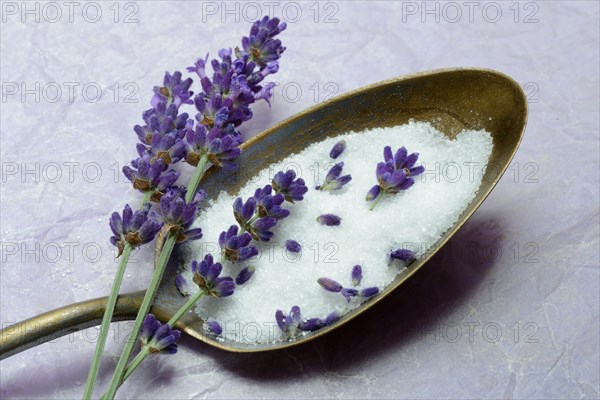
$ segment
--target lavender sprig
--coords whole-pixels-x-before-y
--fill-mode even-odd
[[[376,176],[378,183],[369,190],[366,196],[366,200],[372,202],[371,211],[375,206],[383,194],[396,194],[411,187],[414,183],[413,177],[423,173],[425,168],[422,166],[414,166],[418,159],[419,153],[412,153],[409,155],[405,147],[402,147],[397,150],[395,155],[392,155],[392,151],[390,146],[384,147],[384,161],[378,164],[376,170]]]

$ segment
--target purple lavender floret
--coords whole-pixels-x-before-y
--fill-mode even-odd
[[[236,285],[242,285],[248,281],[251,278],[255,271],[255,267],[249,266],[240,271],[237,276],[235,280]]]
[[[366,196],[366,201],[373,201],[379,198],[380,194],[395,194],[403,190],[410,188],[414,183],[413,177],[418,175],[424,172],[424,166],[414,166],[418,159],[419,153],[413,153],[409,154],[404,146],[399,148],[394,156],[390,146],[384,146],[384,162],[378,164],[376,168],[376,177],[378,181],[378,185],[372,187],[368,192]],[[371,210],[376,205],[376,201],[371,205]]]
[[[346,147],[346,141],[344,140],[340,140],[334,145],[329,154],[332,159],[336,159],[342,154]]]
[[[368,288],[362,289],[359,293],[360,296],[365,298],[369,298],[374,296],[378,294],[379,293],[379,289],[376,287],[370,287]]]
[[[313,332],[321,328],[325,325],[324,321],[319,318],[312,318],[300,323],[297,327],[302,331]]]
[[[327,315],[326,320],[325,318],[324,325],[327,326],[332,324],[341,318],[340,314],[338,312],[334,311]]]
[[[333,214],[325,214],[320,216],[315,220],[321,224],[327,226],[339,226],[341,222],[341,218]]]
[[[296,179],[296,174],[293,170],[289,170],[284,173],[283,171],[278,172],[274,177],[272,181],[272,187],[275,193],[283,195],[286,201],[292,203],[303,200],[304,196],[308,190],[308,188],[305,184],[304,180],[301,178]]]
[[[253,222],[248,226],[248,231],[256,241],[268,242],[274,234],[269,230],[277,224],[277,219],[270,217],[266,217],[264,218],[259,218]]]
[[[153,88],[155,94],[151,100],[151,104],[154,108],[156,106],[161,102],[165,102],[167,105],[174,104],[178,107],[184,104],[193,104],[193,100],[191,98],[193,92],[189,90],[193,81],[190,77],[182,81],[182,75],[180,71],[175,71],[172,76],[167,70],[164,77],[162,87],[156,86]]]
[[[413,251],[406,249],[399,249],[392,251],[389,256],[390,260],[390,261],[397,260],[408,262],[412,261],[416,259],[416,255]]]
[[[150,205],[146,204],[143,209],[133,212],[129,205],[125,205],[122,216],[116,212],[113,213],[109,221],[110,227],[114,236],[110,237],[110,243],[118,247],[118,253],[117,257],[121,255],[123,251],[126,242],[135,247],[152,241],[162,227],[162,224],[150,218],[148,212]]]
[[[199,209],[199,205],[206,196],[205,192],[199,191],[194,198],[192,202],[186,203],[184,199],[185,191],[181,189],[171,188],[160,198],[160,208],[158,213],[154,212],[151,214],[155,220],[161,221],[168,227],[170,232],[178,232],[177,241],[180,243],[184,241],[195,240],[202,238],[202,232],[201,228],[189,229],[193,223]]]
[[[316,186],[315,190],[328,191],[339,190],[345,185],[353,179],[350,174],[340,176],[342,172],[344,164],[345,163],[341,162],[334,165],[329,171],[326,176],[323,184],[319,186]]]
[[[214,320],[209,320],[205,322],[206,326],[206,330],[210,333],[215,334],[213,335],[217,336],[221,335],[223,331],[222,327],[218,321]]]
[[[146,348],[152,354],[160,353],[175,354],[177,351],[177,346],[176,341],[180,338],[181,334],[179,330],[174,329],[173,330],[169,324],[162,324],[157,320],[153,314],[148,314],[145,318],[143,322],[140,334],[140,340],[142,348]]]
[[[352,270],[351,274],[353,285],[356,286],[360,285],[363,276],[362,273],[362,267],[359,265],[355,265]]]
[[[234,293],[235,285],[231,277],[220,277],[222,269],[221,263],[214,263],[213,255],[207,254],[201,262],[193,261],[192,262],[193,281],[208,295],[215,297],[226,297],[231,295]]]
[[[233,208],[234,216],[237,222],[241,227],[245,227],[250,221],[254,216],[256,209],[256,198],[252,197],[248,199],[244,202],[241,197],[237,197],[233,204]]]
[[[185,297],[190,297],[191,293],[188,281],[187,280],[183,275],[179,274],[175,276],[175,284],[176,288],[181,295]]]
[[[145,155],[132,161],[131,166],[124,166],[122,170],[127,179],[132,182],[134,188],[142,192],[153,191],[151,201],[158,201],[163,194],[171,187],[175,184],[180,174],[176,171],[172,169],[164,172],[162,159],[152,160],[150,155]]]
[[[252,238],[251,234],[247,232],[238,235],[238,225],[231,225],[228,230],[221,233],[219,237],[219,243],[223,257],[233,263],[245,261],[257,255],[258,254],[258,250],[256,246],[250,245]]]
[[[341,291],[344,287],[336,281],[332,279],[324,277],[322,277],[317,280],[317,281],[325,290],[336,293]]]
[[[197,124],[195,130],[189,129],[186,134],[187,149],[186,162],[193,166],[197,166],[201,156],[207,156],[208,160],[214,165],[230,170],[235,170],[237,167],[235,160],[242,153],[238,146],[241,144],[241,135],[233,128],[224,131],[217,126],[209,130],[203,125]]]
[[[289,239],[291,240],[286,240],[285,245],[286,250],[293,253],[299,253],[301,250],[301,246],[299,242]]]
[[[299,325],[302,321],[301,312],[299,306],[293,306],[290,312],[286,317],[281,310],[277,310],[275,314],[275,318],[278,325],[283,334],[284,338],[289,339],[294,339],[297,335],[299,331]]]
[[[281,207],[285,200],[284,196],[281,194],[277,194],[273,195],[272,186],[267,184],[264,188],[256,190],[254,196],[253,196],[257,203],[257,210],[259,217],[271,217],[279,220],[287,217],[290,213],[290,211]]]

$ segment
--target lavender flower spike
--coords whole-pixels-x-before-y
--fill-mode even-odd
[[[342,139],[335,144],[331,150],[329,154],[332,159],[337,159],[344,151],[346,147],[346,141]]]
[[[341,218],[333,214],[325,214],[318,217],[317,218],[317,222],[318,222],[323,225],[330,226],[339,226],[341,222]]]
[[[324,181],[323,185],[317,186],[316,189],[323,191],[329,191],[338,190],[342,188],[346,184],[351,181],[352,178],[350,174],[348,174],[340,177],[344,164],[345,163],[341,162],[334,165],[327,174]]]
[[[278,172],[274,177],[272,181],[272,187],[276,193],[284,195],[285,200],[291,203],[302,200],[308,189],[303,179],[301,178],[296,179],[296,174],[293,170],[289,170],[284,173],[283,171]]]
[[[203,191],[199,191],[192,202],[186,203],[184,199],[185,191],[181,189],[171,188],[160,198],[160,209],[159,213],[152,213],[154,219],[162,221],[168,227],[170,232],[178,232],[177,242],[181,242],[189,240],[196,240],[202,238],[202,230],[199,228],[189,229],[194,221],[200,204],[206,195]]]
[[[153,314],[148,314],[144,319],[140,335],[140,340],[142,348],[148,349],[149,353],[154,354],[161,352],[171,354],[175,354],[177,351],[177,346],[176,341],[180,338],[181,334],[179,330],[172,329],[169,324],[162,324],[157,320]]]
[[[200,262],[192,261],[193,281],[203,290],[209,295],[215,297],[226,297],[231,295],[234,293],[235,285],[231,277],[220,277],[222,266],[220,263],[214,263],[213,256],[209,254]]]
[[[118,258],[122,253],[126,242],[135,247],[152,241],[162,227],[162,224],[148,218],[149,203],[144,208],[134,213],[129,205],[125,205],[122,216],[115,211],[112,215],[109,222],[113,235],[110,239],[111,243],[118,247]]]

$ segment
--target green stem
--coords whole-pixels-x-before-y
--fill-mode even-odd
[[[140,331],[144,319],[149,311],[161,280],[169,258],[177,239],[178,233],[170,233],[164,244],[152,278],[141,305],[134,324],[132,332],[127,341],[112,377],[106,396],[107,399],[113,399],[119,386]]]
[[[200,158],[193,175],[190,180],[185,198],[186,203],[191,202],[196,194],[202,177],[204,173],[205,167],[208,161],[208,156],[203,154]]]
[[[84,400],[90,399],[92,395],[100,365],[102,354],[105,346],[117,299],[120,288],[131,252],[133,248],[128,242],[124,246],[120,262],[114,280],[103,317],[98,339],[89,372],[83,396]],[[140,210],[149,201],[152,191],[146,191],[141,203]]]
[[[192,296],[190,298],[173,316],[167,323],[172,327],[185,315],[206,292],[202,290],[200,290]],[[148,349],[145,347],[143,347],[133,360],[128,364],[125,370],[123,377],[119,386],[130,376],[146,357],[150,354]],[[104,394],[101,399],[103,400],[106,398],[107,394]]]
[[[129,258],[133,248],[130,243],[126,243],[123,249],[120,262],[118,267],[108,299],[103,317],[99,335],[89,372],[83,397],[86,400],[91,398],[95,384],[100,364],[101,358],[105,345],[120,288]]]
[[[380,193],[378,197],[374,200],[369,209],[372,211],[381,199],[383,197],[383,193]]]

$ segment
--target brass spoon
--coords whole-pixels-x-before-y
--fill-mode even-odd
[[[239,174],[214,169],[205,176],[203,187],[213,199],[225,186],[231,194],[237,192],[255,173],[318,141],[350,131],[360,131],[366,128],[389,127],[406,123],[411,119],[429,122],[451,139],[464,129],[485,129],[493,135],[493,147],[490,162],[477,195],[453,227],[446,232],[433,249],[413,263],[380,294],[360,307],[344,315],[339,321],[314,333],[290,342],[254,345],[227,341],[219,342],[204,334],[202,319],[190,312],[175,326],[191,336],[218,348],[234,352],[255,352],[280,349],[300,344],[325,334],[339,327],[374,305],[401,285],[450,239],[482,203],[492,190],[508,166],[517,149],[523,134],[527,118],[527,105],[525,95],[518,83],[507,76],[491,70],[464,68],[455,68],[419,73],[377,83],[352,91],[302,112],[278,124],[243,144],[243,153],[238,162],[244,167]],[[99,298],[63,307],[18,323],[0,331],[0,359],[4,358],[66,334],[100,324],[107,298]],[[173,282],[177,264],[172,256],[172,264],[165,273],[152,312],[163,322],[167,321],[186,300],[176,292]],[[144,291],[119,296],[114,321],[135,319]]]

